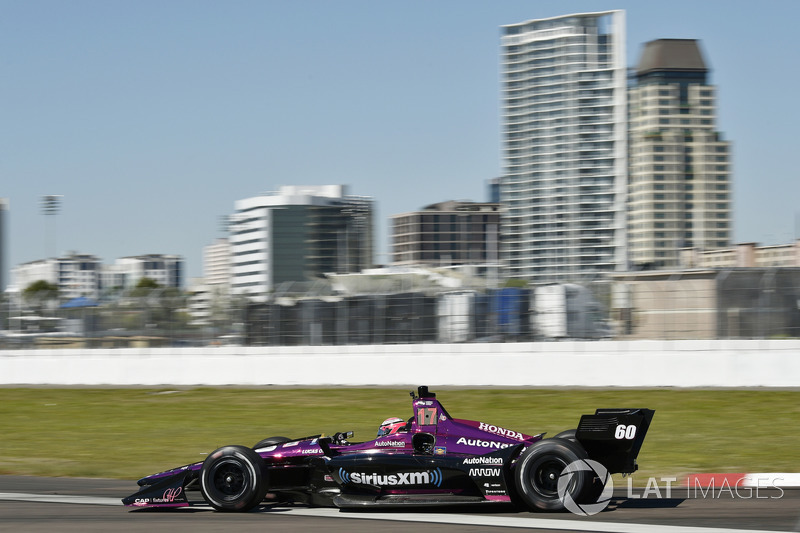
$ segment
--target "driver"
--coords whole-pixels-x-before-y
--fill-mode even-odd
[[[377,438],[396,434],[397,433],[406,430],[406,421],[398,417],[391,417],[383,421],[380,426],[377,433]]]

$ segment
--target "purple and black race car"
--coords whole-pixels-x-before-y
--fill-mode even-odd
[[[444,505],[510,502],[532,510],[564,510],[565,500],[589,503],[598,501],[609,473],[633,473],[637,468],[636,459],[655,411],[647,409],[598,409],[594,415],[583,415],[576,430],[566,431],[546,440],[542,434],[529,435],[486,423],[452,418],[428,387],[422,386],[412,393],[413,416],[399,432],[362,443],[349,443],[352,432],[292,439],[272,436],[251,447],[227,445],[213,452],[203,461],[148,476],[138,481],[140,491],[122,500],[125,506],[152,508],[179,507],[206,502],[219,511],[249,511],[263,502],[300,502],[316,506],[347,508]],[[190,500],[190,492],[200,492]]]

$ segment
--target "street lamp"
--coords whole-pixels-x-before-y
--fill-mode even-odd
[[[63,195],[44,195],[41,199],[41,203],[42,213],[46,216],[50,216],[57,215],[60,210]],[[48,246],[47,231],[45,231],[45,255],[48,255]],[[53,246],[55,249],[55,222],[53,222]],[[55,257],[55,250],[51,256]]]

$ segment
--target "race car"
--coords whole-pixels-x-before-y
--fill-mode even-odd
[[[391,433],[366,442],[351,443],[352,432],[338,432],[331,436],[316,435],[300,438],[270,437],[251,447],[237,445],[225,446],[210,453],[205,460],[144,477],[137,482],[141,490],[122,500],[124,505],[139,508],[170,508],[206,503],[218,511],[246,512],[267,501],[273,504],[293,503],[342,508],[425,506],[509,502],[529,510],[563,511],[566,502],[594,503],[601,497],[609,473],[634,473],[638,455],[655,411],[648,409],[598,409],[594,414],[582,416],[576,428],[545,439],[544,434],[530,435],[488,423],[453,418],[427,386],[411,392],[413,416]]]

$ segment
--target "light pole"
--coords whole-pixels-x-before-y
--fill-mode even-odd
[[[53,216],[58,214],[60,210],[63,195],[43,195],[41,201],[42,213],[46,216]],[[45,255],[47,256],[49,251],[48,246],[47,230],[45,230]],[[56,248],[55,243],[55,223],[53,220],[53,232],[53,248]],[[51,257],[55,257],[56,253],[54,250]]]

